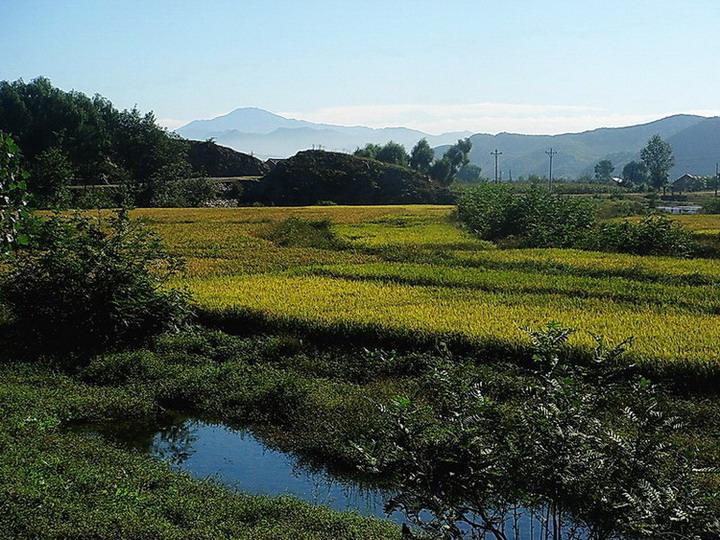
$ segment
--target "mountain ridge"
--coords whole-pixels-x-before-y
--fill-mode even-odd
[[[615,166],[614,174],[619,175],[627,162],[639,159],[641,149],[652,135],[658,134],[675,148],[676,165],[670,172],[672,179],[687,172],[700,175],[714,174],[714,165],[720,158],[720,118],[685,114],[678,114],[636,125],[609,128],[601,127],[580,132],[571,132],[552,135],[534,135],[506,132],[496,134],[464,132],[453,132],[435,135],[404,127],[371,128],[363,126],[346,126],[317,123],[281,116],[257,107],[243,107],[213,119],[193,121],[178,129],[177,133],[184,137],[203,140],[210,139],[239,151],[263,158],[276,157],[285,158],[307,149],[322,149],[350,153],[368,143],[384,144],[393,139],[410,150],[421,138],[426,138],[439,156],[460,138],[469,137],[473,143],[470,162],[481,167],[487,176],[494,168],[494,158],[489,154],[496,149],[500,150],[499,169],[504,176],[548,175],[549,161],[546,153],[551,148],[557,153],[553,162],[553,176],[572,178],[593,173],[595,163],[608,158]]]
[[[253,107],[243,107],[213,119],[193,121],[177,129],[177,133],[185,138],[202,140],[213,139],[221,144],[242,152],[266,158],[275,157],[286,158],[304,149],[319,148],[336,151],[351,152],[367,143],[384,144],[391,140],[404,145],[409,150],[419,139],[426,138],[432,146],[455,143],[459,139],[473,135],[470,131],[444,133],[439,135],[433,135],[401,126],[380,128],[372,128],[364,126],[346,126],[311,122],[290,118],[286,118],[266,110]],[[304,130],[292,133],[277,130]],[[289,136],[293,139],[288,141],[283,138]]]

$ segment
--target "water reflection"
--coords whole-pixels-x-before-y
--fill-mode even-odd
[[[79,427],[79,431],[97,433],[126,447],[150,454],[168,462],[178,470],[184,470],[197,479],[213,478],[233,489],[248,493],[272,495],[291,495],[313,503],[344,511],[351,510],[367,516],[387,517],[398,523],[405,522],[401,511],[386,516],[383,507],[390,494],[382,490],[365,487],[356,482],[340,480],[322,470],[313,470],[299,465],[295,457],[268,447],[248,429],[235,429],[222,424],[186,418],[167,417],[152,423],[117,423]]]
[[[120,422],[80,426],[75,430],[100,435],[126,447],[150,454],[168,462],[176,469],[186,471],[197,479],[213,478],[231,488],[246,493],[275,495],[290,495],[310,502],[345,511],[356,511],[362,515],[379,517],[406,524],[431,521],[434,516],[421,507],[412,510],[412,503],[400,504],[409,495],[365,486],[359,481],[341,480],[324,470],[315,468],[293,456],[270,448],[248,429],[236,429],[223,424],[183,417],[165,417],[153,422]],[[470,512],[457,521],[458,530],[454,532],[447,530],[439,537],[458,538],[500,538],[510,540],[543,540],[554,537],[553,530],[556,526],[545,509],[533,510],[520,507],[506,507],[492,511],[498,528],[494,533],[472,524],[482,522],[481,517]],[[563,524],[561,538],[587,539],[587,533]],[[388,516],[383,509],[393,500],[395,509]]]

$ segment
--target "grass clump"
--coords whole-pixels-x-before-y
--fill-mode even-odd
[[[271,224],[266,231],[262,232],[261,236],[272,241],[281,247],[296,247],[326,249],[342,249],[347,247],[346,243],[337,236],[331,228],[332,222],[327,219],[312,221],[293,216],[283,221]]]

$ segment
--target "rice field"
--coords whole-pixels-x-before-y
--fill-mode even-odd
[[[553,249],[499,250],[455,227],[450,206],[339,207],[296,208],[156,209],[135,211],[160,232],[171,249],[187,259],[187,269],[174,283],[191,291],[201,310],[230,317],[256,316],[293,325],[361,335],[369,329],[388,338],[424,341],[459,340],[489,351],[517,351],[529,343],[523,327],[539,328],[552,321],[581,330],[572,336],[572,346],[589,351],[594,342],[590,332],[615,343],[633,336],[632,357],[652,372],[689,373],[694,377],[718,377],[720,366],[720,262],[712,259],[675,259]],[[261,235],[273,223],[293,216],[311,220],[330,219],[333,231],[347,243],[344,249],[280,247]],[[716,216],[684,216],[699,230],[716,226]]]

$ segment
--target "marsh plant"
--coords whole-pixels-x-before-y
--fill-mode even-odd
[[[378,408],[388,422],[364,441],[353,444],[365,470],[379,473],[396,470],[397,493],[387,502],[386,511],[402,510],[411,522],[433,538],[515,538],[538,534],[542,538],[565,539],[654,538],[663,537],[702,538],[714,529],[700,495],[699,473],[691,464],[693,460],[668,442],[682,426],[680,420],[662,407],[658,389],[646,379],[634,374],[634,367],[623,361],[622,353],[629,342],[610,347],[598,338],[594,356],[582,366],[571,362],[564,348],[571,330],[551,324],[541,331],[529,331],[535,350],[528,384],[513,401],[493,399],[481,383],[451,361],[439,362],[424,379],[422,392],[413,397],[400,397]]]

